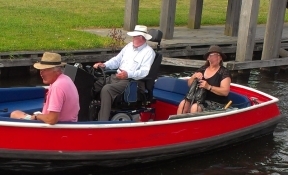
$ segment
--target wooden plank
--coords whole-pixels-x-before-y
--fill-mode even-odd
[[[164,45],[166,44],[161,44],[161,50],[165,53],[167,57],[173,57],[188,56],[201,55],[205,54],[209,47],[213,44],[219,45],[224,53],[236,53],[236,42],[230,42],[204,43],[200,44],[190,43],[179,43]],[[64,51],[62,50],[54,50],[52,51],[61,54],[59,55],[65,56],[69,55],[73,56],[92,55],[118,54],[121,50],[121,47],[114,51],[108,48],[95,48],[97,49],[77,50]],[[44,51],[16,51],[14,52],[0,52],[0,63],[2,59],[9,59],[12,57],[16,59],[21,58],[29,58],[42,57]],[[262,51],[263,45],[264,40],[262,39],[255,40],[254,51]],[[281,48],[288,49],[288,38],[283,38],[281,42]],[[148,42],[151,47],[156,48],[155,42]],[[186,49],[188,51],[182,51]],[[172,54],[174,56],[168,56]]]
[[[251,0],[247,0],[243,2],[241,10],[240,22],[239,27],[237,44],[236,61],[240,61],[241,62],[245,61],[252,60],[254,48],[256,31],[257,25],[257,21],[260,3],[260,0],[256,0],[250,1]]]
[[[106,61],[116,55],[114,54],[107,54],[105,55],[91,55],[73,56],[62,56],[62,60],[63,62],[72,63],[84,63]],[[40,57],[38,58],[30,58],[4,59],[1,60],[0,67],[11,67],[26,66],[30,66],[39,61],[40,61],[41,58]]]
[[[200,29],[202,14],[203,4],[203,0],[190,0],[190,4],[188,20],[188,28],[193,29]]]
[[[207,52],[210,45],[196,45],[192,44],[188,45],[179,43],[179,44],[170,45],[170,46],[166,48],[162,48],[161,52],[164,57],[173,57],[177,58],[181,57],[202,56]],[[63,56],[72,56],[76,58],[81,62],[82,62],[81,58],[84,57],[83,62],[89,62],[104,61],[110,57],[110,58],[119,53],[121,51],[112,52],[111,49],[97,49],[93,50],[83,50],[64,52],[66,51],[54,51],[59,53]],[[7,51],[6,53],[2,52],[0,54],[0,67],[9,64],[7,65],[14,67],[10,63],[10,59],[20,59],[41,58],[44,52],[40,52],[36,51],[34,52],[30,51],[24,52],[16,52],[11,55]],[[236,54],[236,43],[226,43],[224,44],[219,44],[222,49],[223,53],[230,54]],[[262,51],[262,42],[258,42],[260,43],[255,43],[254,52],[258,51]],[[285,40],[281,45],[281,49],[288,49],[288,44]],[[16,66],[21,66],[20,63]],[[28,63],[23,62],[24,65]],[[13,58],[10,57],[13,55]]]
[[[106,53],[117,52],[119,53],[121,49],[117,49],[116,51],[111,50],[113,49],[101,48],[97,48],[99,49],[83,50],[70,50],[72,51],[55,50],[52,52],[58,53],[62,55],[77,55],[98,54],[102,54]],[[32,55],[36,56],[35,55],[39,57],[43,55],[44,51],[17,51],[13,52],[0,52],[0,56],[20,56],[27,57],[27,58],[31,56]]]
[[[187,59],[173,58],[163,57],[162,60],[161,64],[164,65],[178,66],[185,67],[199,68],[200,67],[207,61],[203,60],[195,60]]]
[[[257,68],[270,67],[279,66],[288,65],[288,57],[284,57],[286,58],[276,58],[268,60],[263,60],[247,61],[243,62],[231,61],[225,62],[223,63],[225,67],[226,67],[230,70],[240,70]],[[178,66],[185,67],[198,68],[204,65],[206,61],[204,60],[195,60],[187,59],[173,58],[163,57],[163,59],[161,63],[163,65]]]
[[[258,60],[241,62],[233,61],[224,62],[224,66],[231,70],[237,70],[250,69],[257,68],[270,67],[288,65],[288,57],[284,57],[286,58],[278,58],[266,60]],[[185,67],[198,68],[205,64],[206,60],[196,60],[179,58],[175,58],[163,57],[162,63],[160,64],[164,65],[177,66]],[[84,56],[64,56],[62,57],[63,61],[72,64],[77,62],[80,63],[92,63],[102,61],[106,61],[110,59],[113,55],[107,55],[105,56],[101,55],[95,56],[88,55]],[[1,60],[0,67],[10,67],[27,66],[31,66],[38,61],[40,61],[40,58],[35,58],[31,59],[26,58],[22,59],[5,59]]]
[[[239,23],[240,13],[242,1],[240,0],[228,0],[227,10],[226,14],[226,18],[225,29],[224,34],[228,36],[237,36],[238,34]]]
[[[139,0],[126,0],[125,8],[124,23],[123,29],[127,31],[131,31],[134,30],[135,26],[136,24],[137,26],[138,20],[139,4]]]
[[[226,63],[226,67],[231,70],[239,70],[248,69],[259,68],[270,67],[279,66],[288,65],[288,57],[284,57],[286,58],[276,58],[265,60],[257,60],[253,61],[237,62],[233,61],[229,62]]]
[[[286,49],[280,48],[279,51],[279,55],[282,57],[288,57],[288,51],[284,50]]]
[[[163,39],[173,39],[174,27],[175,18],[176,10],[176,0],[162,0],[161,14],[160,17],[160,29],[163,33]]]
[[[181,119],[186,118],[197,117],[201,116],[210,115],[216,114],[223,113],[235,110],[239,110],[236,108],[233,108],[229,109],[221,109],[217,110],[205,111],[193,113],[178,114],[174,115],[170,115],[168,119],[169,120]]]
[[[170,57],[194,56],[201,56],[205,54],[208,50],[208,46],[207,48],[196,48],[190,47],[192,48],[188,48],[178,49],[180,48],[173,50],[168,50],[164,49],[161,51],[163,56]],[[236,52],[236,46],[228,46],[226,47],[221,47],[223,53],[231,53],[231,54]]]
[[[81,51],[72,51],[68,53],[60,51],[56,53],[61,53],[62,57],[68,60],[68,62],[73,62],[73,58],[77,62],[83,63],[90,62],[106,61],[119,53],[117,52],[112,52],[108,50],[103,49],[103,52],[96,50],[94,53],[93,50]],[[180,57],[189,57],[185,60],[189,60],[191,56],[199,56],[201,57],[208,51],[209,45],[204,45],[200,46],[181,44],[175,44],[175,47],[162,48],[161,52],[164,57],[170,57],[177,60]],[[14,58],[10,58],[9,53],[0,53],[1,58],[0,61],[0,67],[28,66],[32,64],[26,61],[26,60],[38,58],[40,60],[44,52],[35,52],[18,52]],[[232,54],[236,53],[236,46],[233,44],[224,44],[226,45],[221,45],[222,51],[227,54]],[[253,51],[262,51],[262,43],[256,43]],[[284,49],[288,49],[288,43],[283,42],[281,46]],[[69,60],[68,57],[71,58],[72,61]],[[19,59],[21,61],[13,61]]]
[[[275,1],[271,0],[270,2],[269,0],[269,11],[267,19],[266,28],[264,36],[264,42],[261,60],[265,60],[273,58],[279,57],[279,53],[281,38],[282,37],[283,25],[285,16],[286,6],[287,0],[279,0]]]

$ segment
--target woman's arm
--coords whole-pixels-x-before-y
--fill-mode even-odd
[[[228,95],[230,91],[230,87],[231,79],[230,77],[227,77],[221,81],[220,86],[221,87],[212,86],[208,86],[208,88],[206,88],[215,94],[222,96],[226,96]]]

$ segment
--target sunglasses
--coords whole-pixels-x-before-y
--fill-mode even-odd
[[[215,56],[219,56],[221,54],[216,53],[212,53],[208,55],[210,56],[209,57]]]

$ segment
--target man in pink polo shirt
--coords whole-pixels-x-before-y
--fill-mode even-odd
[[[45,52],[39,63],[35,63],[34,66],[35,68],[40,70],[40,74],[43,80],[43,84],[50,84],[49,89],[47,93],[46,100],[41,114],[30,115],[18,110],[11,113],[9,117],[13,118],[31,120],[39,120],[49,124],[55,124],[59,121],[65,121],[78,122],[78,113],[80,108],[79,101],[79,97],[78,92],[75,85],[71,79],[67,76],[62,73],[62,68],[66,63],[61,62],[61,55],[55,53]]]

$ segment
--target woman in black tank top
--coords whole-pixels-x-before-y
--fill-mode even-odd
[[[226,55],[222,52],[219,46],[214,45],[209,48],[208,52],[203,57],[207,60],[204,66],[200,67],[188,80],[188,84],[190,87],[194,80],[197,80],[199,84],[198,85],[199,88],[205,89],[205,100],[200,102],[199,101],[191,100],[186,98],[180,102],[178,107],[177,114],[187,113],[191,112],[191,113],[218,109],[222,108],[229,102],[227,97],[229,93],[230,89],[231,78],[229,70],[223,66],[223,59],[226,59]]]

